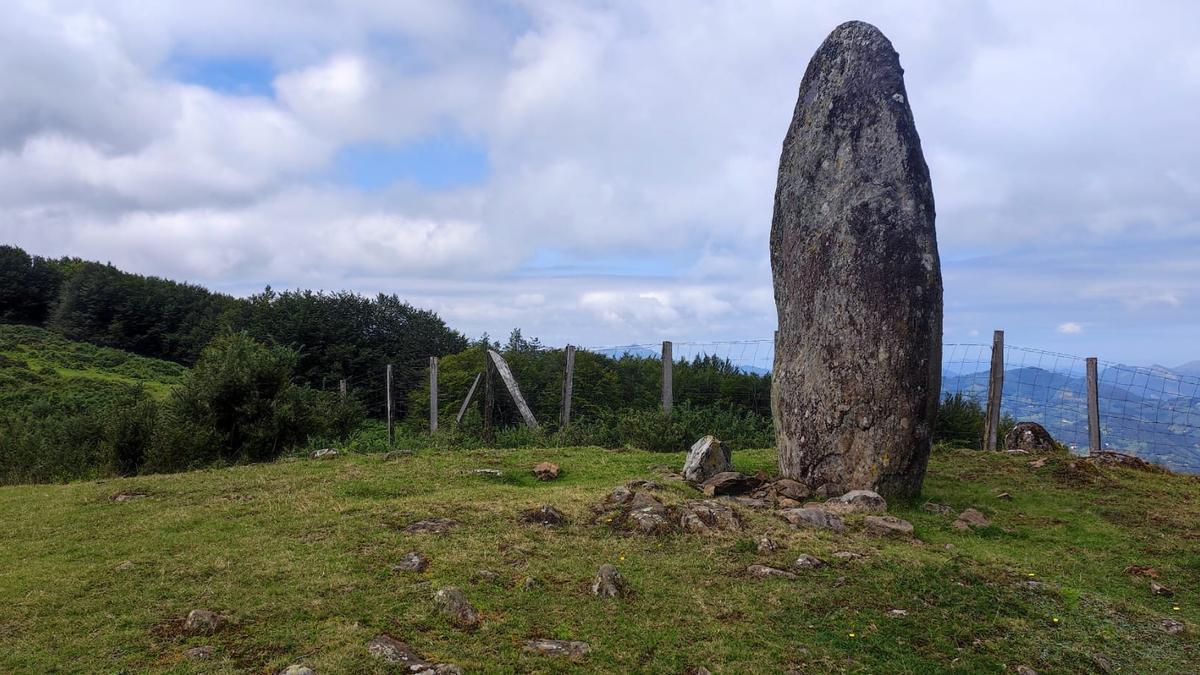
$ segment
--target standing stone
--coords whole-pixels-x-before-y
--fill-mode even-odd
[[[939,392],[942,325],[942,286],[934,223],[934,203],[929,174],[912,116],[898,56],[888,39],[875,27],[855,20],[838,26],[815,53],[803,78],[792,122],[784,141],[778,177],[770,246],[778,319],[772,399],[781,474],[815,487],[829,482],[850,489],[870,489],[887,496],[909,496],[918,493],[926,469]]]
[[[690,449],[685,461],[682,473],[684,480],[698,484],[719,473],[732,471],[731,456],[731,451],[713,436],[707,435],[696,442]]]

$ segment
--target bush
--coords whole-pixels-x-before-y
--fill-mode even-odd
[[[984,429],[985,413],[978,401],[964,396],[960,393],[946,394],[939,408],[933,439],[934,443],[974,448],[980,448]]]

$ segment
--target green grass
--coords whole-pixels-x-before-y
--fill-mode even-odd
[[[115,396],[139,387],[155,398],[164,398],[186,371],[184,365],[138,356],[126,352],[68,340],[43,329],[30,326],[0,324],[0,406],[6,412],[37,405],[81,409],[103,404]]]
[[[419,452],[394,461],[360,455],[81,483],[0,488],[0,672],[271,672],[300,661],[322,673],[389,672],[365,652],[366,641],[384,631],[408,642],[431,659],[457,663],[470,672],[680,672],[703,665],[715,673],[778,673],[791,666],[806,672],[1013,672],[1020,663],[1044,672],[1094,672],[1101,657],[1118,673],[1194,672],[1200,562],[1200,484],[1195,478],[1107,469],[1099,472],[1069,471],[1065,455],[1036,470],[1024,458],[967,451],[938,451],[932,459],[923,497],[961,509],[974,505],[995,523],[981,532],[957,532],[950,517],[895,503],[890,511],[915,523],[917,538],[905,543],[867,537],[854,516],[845,535],[793,530],[769,512],[740,509],[748,528],[742,533],[648,537],[618,533],[591,521],[591,508],[613,487],[635,477],[656,478],[655,465],[681,465],[683,455],[571,448]],[[433,593],[447,584],[459,585],[484,616],[479,630],[453,628],[435,609]],[[802,552],[832,563],[794,581],[749,579],[740,573],[754,561],[786,568]],[[523,654],[524,641],[540,637],[586,640],[593,652],[576,663]],[[606,601],[591,597],[588,584],[600,563],[615,563],[634,591],[631,597]],[[229,625],[208,638],[182,635],[178,623],[194,607],[228,613]],[[559,507],[572,521],[559,530],[519,525],[520,510],[544,503]],[[460,521],[447,535],[405,534],[403,525],[433,515]],[[1130,564],[1154,566],[1176,597],[1153,596],[1145,579],[1122,572]],[[423,574],[392,573],[389,567],[411,549],[433,559]],[[743,472],[774,467],[773,451],[735,452],[735,463]],[[537,483],[528,470],[541,459],[560,463],[564,475],[556,482]],[[784,546],[777,553],[758,555],[750,541],[766,533]],[[667,481],[664,500],[674,502],[696,496],[690,488]],[[213,659],[198,663],[182,657],[187,647],[214,646]],[[1183,635],[1167,635],[1158,626],[1168,616],[1188,625]],[[834,551],[861,552],[860,560],[834,563]],[[481,568],[499,573],[498,583],[472,580]],[[144,499],[114,502],[120,492],[146,492]],[[474,468],[499,468],[500,479],[477,476]],[[537,591],[520,588],[526,575],[544,582]],[[907,618],[889,618],[890,609],[907,609]]]

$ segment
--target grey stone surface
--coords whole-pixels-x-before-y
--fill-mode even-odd
[[[1004,435],[1004,446],[1007,451],[1024,450],[1030,452],[1049,452],[1055,450],[1056,444],[1049,432],[1041,425],[1035,422],[1019,422]]]
[[[537,524],[551,526],[563,525],[567,520],[566,516],[560,511],[551,505],[542,505],[538,507],[524,511],[521,516],[521,521],[530,524]]]
[[[772,397],[780,473],[811,486],[834,482],[849,489],[870,489],[887,496],[913,496],[919,491],[927,464],[939,388],[942,323],[942,286],[934,223],[934,201],[929,174],[909,104],[897,53],[884,35],[869,23],[849,22],[837,27],[814,54],[802,81],[793,118],[781,154],[770,247],[778,320]]]
[[[684,480],[694,483],[702,483],[711,477],[722,472],[732,471],[731,456],[730,450],[714,437],[709,435],[697,441],[690,449],[685,461],[682,473]]]
[[[592,585],[592,594],[602,598],[618,598],[624,596],[628,590],[624,580],[615,566],[608,564],[603,564],[599,568]]]
[[[884,513],[887,509],[887,503],[878,493],[868,490],[853,490],[841,496],[828,500],[825,504],[826,509],[839,513]]]
[[[279,672],[279,675],[316,675],[316,671],[309,667],[299,664],[294,664],[288,666]]]
[[[819,568],[824,565],[823,561],[816,557],[809,554],[802,554],[793,562],[792,566],[793,568],[806,570]]]
[[[591,649],[588,643],[580,641],[552,640],[539,639],[527,642],[525,649],[530,652],[545,656],[578,658],[587,654]]]
[[[884,515],[880,516],[874,515],[864,517],[864,525],[867,531],[874,535],[883,537],[906,538],[913,536],[914,529],[912,524],[907,521],[894,516]]]
[[[836,515],[822,508],[801,507],[780,510],[778,514],[794,526],[831,530],[837,532],[844,532],[845,528],[844,522]]]
[[[721,500],[705,500],[689,501],[680,507],[680,526],[684,531],[700,534],[710,534],[720,531],[741,531],[741,525],[734,509],[727,503]]]
[[[445,675],[460,674],[464,671],[455,664],[435,664],[421,657],[406,643],[387,635],[378,635],[367,643],[368,652],[374,656],[389,663],[402,665],[404,669],[400,672],[416,673],[424,675]]]
[[[214,632],[224,624],[224,617],[214,612],[203,609],[195,609],[190,611],[186,618],[184,625],[184,631],[191,633],[203,633],[205,634]]]
[[[412,551],[403,555],[398,563],[392,566],[392,571],[403,572],[424,572],[430,562],[428,557],[418,552]]]
[[[799,578],[793,573],[768,566],[758,564],[754,564],[746,567],[746,573],[755,578],[781,578],[791,580]]]
[[[480,623],[480,617],[478,611],[469,603],[461,590],[453,586],[448,586],[437,591],[435,599],[442,612],[455,625],[461,628],[474,628]]]
[[[706,496],[738,495],[755,490],[761,483],[757,478],[733,471],[724,471],[711,476],[702,483],[701,488]]]

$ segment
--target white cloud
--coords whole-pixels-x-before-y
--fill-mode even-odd
[[[1083,327],[1081,324],[1073,322],[1066,322],[1058,325],[1056,329],[1057,332],[1062,334],[1073,335],[1083,333]]]

